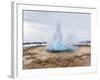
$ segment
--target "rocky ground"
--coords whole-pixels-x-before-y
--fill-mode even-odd
[[[91,58],[90,60],[91,56],[91,47],[89,46],[79,46],[79,50],[72,52],[51,52],[47,51],[47,47],[45,46],[35,46],[31,47],[27,47],[23,48],[23,69],[29,69],[44,68],[49,68],[64,67],[70,67],[85,66],[90,66],[91,64]]]

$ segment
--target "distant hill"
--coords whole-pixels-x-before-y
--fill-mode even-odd
[[[91,41],[87,40],[85,41],[81,41],[73,45],[82,46],[90,46],[91,45]]]
[[[85,41],[81,41],[78,43],[91,43],[91,41],[87,40]]]
[[[46,44],[48,42],[27,42],[23,43],[23,45],[32,44]]]

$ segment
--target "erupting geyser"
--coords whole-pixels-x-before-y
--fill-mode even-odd
[[[70,44],[66,45],[64,44],[63,39],[63,35],[61,29],[60,23],[58,23],[56,27],[56,30],[54,34],[53,35],[53,39],[51,43],[50,44],[49,46],[48,44],[48,50],[54,52],[68,51],[74,51],[75,49],[76,48],[72,45],[68,45]]]

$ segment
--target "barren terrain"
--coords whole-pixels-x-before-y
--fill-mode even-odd
[[[91,64],[91,47],[89,46],[79,46],[79,50],[72,52],[50,52],[47,50],[47,46],[35,46],[31,47],[24,47],[23,50],[23,69],[34,69],[38,68],[36,69],[41,68],[49,68],[64,67],[77,67],[82,66],[80,67],[85,66],[90,66]]]

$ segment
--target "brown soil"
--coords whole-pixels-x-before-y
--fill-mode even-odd
[[[79,50],[72,52],[58,52],[60,53],[56,52],[51,52],[47,51],[47,47],[45,46],[34,46],[36,47],[23,48],[23,69],[34,69],[38,68],[36,69],[41,68],[49,68],[64,67],[71,67],[86,66],[90,66],[91,64],[91,47],[89,46],[79,46]]]

